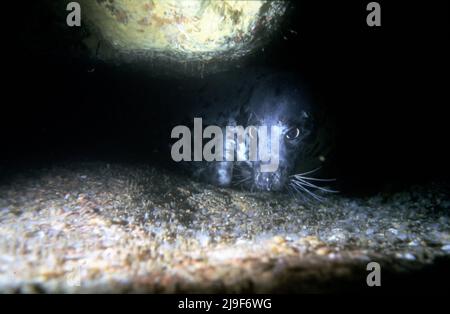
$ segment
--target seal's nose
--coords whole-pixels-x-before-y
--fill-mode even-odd
[[[264,173],[260,172],[261,173],[258,173],[255,179],[255,182],[257,186],[260,190],[273,191],[280,191],[282,186],[280,178],[280,173],[278,172],[268,172]]]

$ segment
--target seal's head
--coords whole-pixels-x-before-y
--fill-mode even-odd
[[[284,73],[284,74],[271,75],[261,78],[254,88],[250,99],[244,111],[247,118],[247,125],[258,126],[277,127],[280,131],[278,142],[278,156],[271,155],[271,158],[276,158],[277,167],[272,171],[262,171],[262,164],[275,161],[264,162],[259,160],[255,161],[238,161],[234,163],[232,178],[233,183],[252,190],[279,191],[287,188],[295,171],[297,163],[301,162],[301,152],[311,139],[314,127],[313,114],[310,105],[301,88],[301,84],[294,77]],[[270,140],[274,140],[274,136],[270,136],[268,146],[271,147]]]

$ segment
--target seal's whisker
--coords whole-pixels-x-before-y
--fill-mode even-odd
[[[319,168],[316,168],[312,170],[306,172],[293,175],[294,176],[302,176],[316,172],[321,169],[321,167],[317,167]]]
[[[287,186],[287,190],[290,196],[294,198],[296,200],[300,200],[300,199],[308,201],[308,199],[302,191],[300,191],[292,186],[293,185],[289,184]]]
[[[245,178],[244,178],[235,182],[234,184],[237,185],[241,184],[250,180],[252,179],[249,177]]]
[[[237,180],[232,182],[232,185],[237,186],[241,186],[241,187],[251,179],[249,178],[245,178],[243,179]]]
[[[325,199],[315,194],[304,187],[302,186],[297,185],[293,185],[293,187],[300,195],[304,195],[305,194],[300,191],[302,190],[312,197],[313,198],[318,201],[323,202],[324,200]],[[302,189],[300,190],[298,189],[298,188]]]
[[[309,177],[299,176],[301,179],[306,180],[314,181],[329,182],[335,181],[337,180],[333,178],[331,179],[317,178]],[[297,176],[299,175],[294,175]]]
[[[303,186],[304,185],[317,189],[318,189],[325,192],[334,193],[338,193],[338,191],[333,190],[318,186],[312,183],[306,181],[299,178],[297,178],[292,181],[300,182]]]
[[[286,189],[288,193],[292,198],[296,199],[296,197],[293,193],[292,189],[290,185],[287,185],[287,189]]]
[[[245,176],[241,174],[236,174],[235,176],[238,180],[241,179],[246,179],[250,177],[246,176]]]
[[[290,185],[294,188],[294,189],[300,193],[301,193],[301,191],[297,189],[299,188],[310,195],[311,196],[315,199],[322,202],[325,200],[323,197],[319,196],[311,191],[309,190],[301,184],[300,183],[295,181],[290,181],[295,184]]]

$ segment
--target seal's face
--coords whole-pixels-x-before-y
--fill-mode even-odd
[[[290,176],[294,173],[295,166],[298,160],[298,152],[305,140],[311,134],[310,125],[310,117],[306,111],[303,111],[300,116],[295,119],[301,121],[283,120],[278,117],[270,117],[270,122],[266,121],[260,122],[264,125],[276,125],[280,127],[281,131],[281,135],[279,139],[279,147],[278,166],[276,170],[272,172],[262,172],[261,167],[262,161],[238,161],[233,164],[233,181],[242,186],[249,189],[254,190],[279,191],[284,189],[289,181]]]
[[[233,166],[232,183],[251,190],[279,191],[286,189],[290,181],[290,176],[295,173],[296,164],[300,161],[302,147],[310,137],[313,129],[312,116],[308,106],[304,101],[297,89],[283,81],[271,81],[261,85],[261,90],[255,90],[256,97],[251,101],[247,111],[249,116],[248,125],[253,125],[278,126],[281,131],[279,140],[278,168],[272,172],[262,172],[261,165],[262,161],[242,161],[234,162]]]

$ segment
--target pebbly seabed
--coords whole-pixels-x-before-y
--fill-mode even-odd
[[[69,162],[47,167],[36,167],[5,175],[0,182],[0,291],[33,293],[48,292],[273,292],[316,292],[359,291],[366,288],[367,264],[373,260],[381,264],[382,285],[397,289],[427,289],[420,286],[412,286],[403,278],[440,279],[450,256],[450,203],[446,187],[437,183],[426,186],[414,186],[398,193],[383,193],[359,198],[332,194],[323,202],[295,200],[282,193],[255,193],[207,185],[150,165],[95,162]]]

